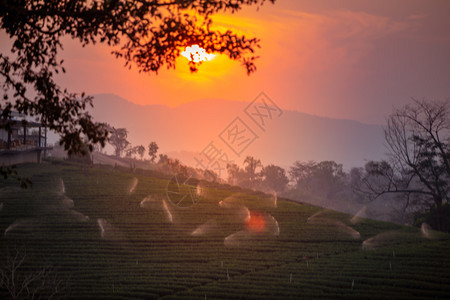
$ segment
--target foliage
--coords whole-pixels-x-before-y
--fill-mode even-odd
[[[142,160],[145,154],[145,147],[143,145],[139,145],[137,149],[137,152],[141,158]]]
[[[285,170],[279,166],[273,165],[264,166],[259,159],[249,156],[244,161],[244,168],[239,167],[237,164],[227,164],[228,183],[234,185],[249,189],[254,189],[266,192],[275,192],[280,196],[286,196],[290,198],[303,201],[308,200],[308,202],[318,205],[330,206],[330,201],[335,203],[330,207],[337,208],[342,207],[339,203],[349,206],[352,205],[353,197],[349,180],[349,175],[343,171],[343,166],[333,161],[324,161],[317,163],[312,161],[304,163],[298,161],[294,163],[289,172],[289,178]],[[294,185],[287,185],[292,181]]]
[[[159,159],[158,164],[162,164],[167,163],[168,159],[169,161],[168,155],[164,154],[159,154]]]
[[[284,169],[278,166],[272,164],[264,167],[261,172],[263,187],[266,187],[266,189],[279,193],[283,193],[286,189],[289,182],[289,180],[286,175],[286,173]]]
[[[229,184],[239,186],[246,179],[244,171],[236,164],[234,163],[227,165],[228,182]]]
[[[228,182],[231,184],[238,185],[245,188],[254,189],[261,189],[261,185],[262,179],[261,177],[263,166],[260,160],[255,158],[251,156],[247,156],[244,160],[244,169],[242,169],[236,164],[227,164]]]
[[[158,163],[160,170],[163,172],[175,175],[176,174],[181,174],[187,177],[189,168],[185,165],[184,165],[177,159],[173,159],[166,156],[168,155],[161,155],[160,153],[160,160]]]
[[[248,181],[247,186],[252,187],[256,186],[258,181],[260,181],[260,172],[262,168],[262,164],[260,160],[255,158],[251,156],[247,156],[243,162],[244,166],[244,170]]]
[[[130,147],[126,149],[125,148],[126,157],[130,157],[133,155],[139,155],[142,160],[145,153],[145,147],[142,145],[137,145],[139,146]]]
[[[292,181],[294,181],[297,189],[313,192],[321,197],[330,198],[336,195],[346,183],[347,178],[342,165],[332,161],[324,161],[317,163],[312,161],[304,163],[296,161],[289,171]]]
[[[121,157],[122,153],[130,144],[130,143],[127,139],[128,134],[128,130],[125,128],[116,128],[112,127],[111,130],[111,134],[108,140],[108,141],[114,148],[116,157]]]
[[[18,176],[16,166],[7,167],[5,166],[0,166],[0,178],[4,179],[5,181],[8,177],[12,177],[15,178],[19,181],[20,185],[22,188],[26,188],[32,185],[32,182],[28,179],[30,178],[22,177]]]
[[[148,149],[148,153],[150,157],[151,162],[154,162],[157,156],[157,154],[159,147],[156,142],[153,141],[149,143]]]

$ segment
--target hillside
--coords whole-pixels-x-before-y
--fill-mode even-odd
[[[0,233],[1,262],[16,248],[34,258],[20,273],[45,262],[53,265],[58,276],[68,282],[64,296],[75,298],[129,299],[134,298],[157,299],[362,299],[433,299],[450,297],[449,253],[450,245],[449,235],[389,223],[368,220],[237,188],[192,181],[178,191],[196,196],[193,205],[183,205],[173,196],[174,180],[148,171],[128,172],[126,168],[106,166],[87,167],[56,160],[40,165],[22,165],[18,170],[33,181],[33,188],[25,190],[14,188],[18,184],[12,180],[4,182],[0,190]],[[0,290],[0,298],[7,295],[5,290]]]
[[[241,117],[244,121],[248,121],[243,111],[248,104],[243,102],[209,99],[193,102],[172,108],[159,105],[152,105],[144,106],[135,104],[117,96],[113,95],[95,95],[93,115],[99,121],[105,121],[116,127],[126,127],[129,131],[129,140],[133,145],[142,144],[147,146],[150,141],[156,141],[160,147],[160,151],[167,153],[189,165],[195,165],[194,155],[202,150],[213,140],[218,141],[218,145],[227,151],[229,156],[238,163],[242,163],[243,159],[247,154],[261,159],[264,164],[273,163],[287,168],[298,160],[303,161],[316,160],[314,161],[332,160],[343,164],[346,169],[363,166],[367,160],[380,160],[385,153],[383,132],[381,126],[364,124],[355,121],[324,118],[295,111],[284,111],[280,117],[271,121],[265,132],[256,128],[252,128],[259,137],[239,158],[230,151],[225,144],[220,144],[218,136],[234,118]]]

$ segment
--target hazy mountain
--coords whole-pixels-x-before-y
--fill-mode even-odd
[[[105,121],[116,127],[126,127],[129,131],[129,140],[134,145],[142,144],[147,147],[150,141],[156,141],[160,147],[161,152],[166,153],[170,156],[179,158],[187,164],[194,164],[193,155],[202,151],[211,141],[228,154],[229,158],[239,163],[248,155],[260,158],[265,165],[272,163],[288,167],[296,160],[304,161],[313,160],[317,161],[332,160],[344,164],[344,168],[348,169],[355,166],[361,166],[368,160],[375,160],[383,158],[385,150],[382,126],[364,124],[350,120],[333,119],[309,115],[304,113],[293,111],[284,111],[280,117],[269,121],[265,132],[249,119],[244,110],[248,103],[242,102],[210,99],[193,102],[173,108],[160,105],[137,105],[115,95],[102,94],[95,96],[93,114],[97,121]],[[238,158],[218,136],[236,117],[240,117],[242,121],[248,125],[258,137]]]

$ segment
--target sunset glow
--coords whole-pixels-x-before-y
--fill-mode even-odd
[[[202,48],[197,45],[192,45],[194,46],[190,46],[186,47],[185,51],[181,52],[181,55],[185,57],[190,61],[192,61],[196,63],[203,61],[207,61],[211,60],[216,56],[213,54],[206,53],[205,49]]]
[[[363,0],[62,0],[0,0],[0,265],[0,300],[32,297],[88,299],[249,299],[450,299],[450,0],[405,0],[385,1]]]

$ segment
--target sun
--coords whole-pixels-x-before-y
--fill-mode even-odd
[[[208,61],[213,59],[216,55],[212,54],[206,53],[205,49],[202,48],[197,45],[193,45],[191,46],[187,46],[185,50],[186,51],[181,52],[181,55],[185,57],[190,61],[192,61],[196,63],[203,61]]]

